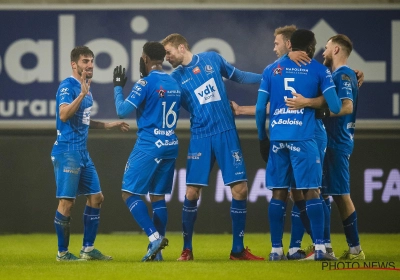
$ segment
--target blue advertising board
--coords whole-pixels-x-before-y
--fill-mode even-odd
[[[172,33],[180,33],[187,38],[194,53],[211,50],[219,52],[230,63],[241,70],[261,73],[265,67],[276,59],[273,47],[275,27],[294,24],[299,28],[313,29],[317,39],[316,59],[322,61],[322,52],[328,38],[339,33],[345,34],[353,40],[354,48],[349,61],[350,66],[365,72],[365,82],[361,89],[358,110],[358,120],[400,121],[400,6],[374,8],[338,7],[296,8],[291,7],[265,8],[247,6],[237,9],[226,7],[197,9],[191,8],[165,9],[158,7],[94,5],[88,6],[57,6],[35,9],[0,7],[0,126],[8,121],[28,120],[33,121],[55,120],[55,95],[60,81],[71,75],[70,52],[75,45],[88,45],[96,55],[93,81],[91,86],[95,101],[92,115],[94,119],[117,119],[113,99],[112,74],[114,67],[121,64],[127,69],[128,81],[124,91],[126,95],[139,77],[139,60],[145,41],[159,41]],[[256,103],[258,85],[240,85],[227,80],[226,85],[231,99],[242,105],[252,105]],[[165,70],[169,72],[173,69],[165,62]],[[188,118],[188,114],[182,111],[181,118]]]

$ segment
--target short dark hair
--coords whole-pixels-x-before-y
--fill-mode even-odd
[[[151,41],[146,43],[145,43],[143,47],[143,52],[152,60],[159,60],[164,61],[164,56],[165,58],[166,52],[164,46],[160,43],[155,41]]]
[[[167,44],[171,44],[173,47],[178,48],[179,45],[184,45],[187,50],[190,51],[190,47],[185,37],[177,33],[174,33],[169,35],[164,39],[162,41],[162,45],[166,46]]]
[[[290,39],[293,51],[299,50],[301,51],[305,51],[311,59],[314,55],[315,51],[316,41],[314,33],[312,31],[304,29],[297,29],[292,35]]]
[[[86,46],[77,46],[72,50],[70,55],[71,61],[78,63],[76,62],[78,62],[81,55],[86,56],[90,56],[94,58],[94,53]]]
[[[332,37],[328,39],[328,41],[331,40],[333,44],[334,43],[340,45],[348,57],[352,51],[353,47],[352,41],[345,35],[341,34],[337,34],[339,35],[332,36]]]

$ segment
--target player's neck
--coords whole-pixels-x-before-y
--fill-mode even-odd
[[[150,71],[157,70],[162,71],[162,64],[158,63],[156,64],[155,64],[150,67]]]
[[[337,58],[337,60],[336,58],[334,62],[333,60],[332,71],[333,72],[337,69],[342,66],[347,65],[347,59],[343,58]]]
[[[189,62],[191,62],[193,58],[193,54],[191,52],[187,51],[187,52],[184,56],[184,58],[182,62],[182,65],[185,66],[189,64],[191,63]]]

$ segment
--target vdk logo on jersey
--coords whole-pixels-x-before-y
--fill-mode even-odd
[[[204,104],[212,102],[221,100],[221,98],[217,87],[214,78],[211,78],[199,87],[194,91],[201,105]]]

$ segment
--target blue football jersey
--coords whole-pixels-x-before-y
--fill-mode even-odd
[[[90,123],[90,116],[93,103],[92,93],[89,90],[89,92],[82,101],[78,109],[75,113],[73,117],[64,122],[60,121],[59,112],[60,105],[72,103],[79,95],[81,91],[81,82],[71,76],[61,82],[56,94],[56,120],[57,138],[53,146],[52,154],[56,154],[68,151],[87,149],[87,145],[88,131]]]
[[[217,53],[213,52],[205,52],[193,56],[192,62],[185,66],[180,65],[170,74],[182,86],[182,106],[190,112],[191,130],[192,137],[196,139],[213,135],[228,130],[236,128],[234,118],[229,102],[223,78],[230,79],[236,69],[231,65],[221,56]]]
[[[324,119],[323,121],[325,125],[328,137],[328,147],[334,148],[345,152],[351,154],[354,146],[354,135],[356,118],[357,106],[358,93],[357,78],[355,72],[347,66],[341,66],[332,73],[333,80],[336,86],[339,99],[349,99],[353,101],[353,113],[339,117],[332,117]]]
[[[140,80],[135,83],[130,94],[125,100],[132,104],[136,109],[136,118],[138,129],[137,133],[138,137],[136,142],[135,147],[148,154],[158,158],[176,158],[178,154],[178,140],[175,131],[179,115],[179,111],[181,104],[181,99],[182,89],[176,81],[166,73],[155,70],[150,72],[148,76]]]
[[[285,56],[266,67],[263,73],[263,77],[260,86],[257,106],[264,107],[270,100],[270,119],[269,128],[271,141],[299,141],[303,140],[314,139],[316,130],[315,110],[311,108],[305,108],[298,110],[289,110],[285,103],[286,98],[293,97],[292,92],[300,93],[307,98],[317,98],[319,90],[323,94],[330,89],[335,88],[330,71],[325,66],[313,59],[310,64],[300,67],[295,64],[286,54]],[[265,138],[265,126],[257,115],[256,121],[259,134],[259,140]],[[266,104],[258,104],[260,102]]]

